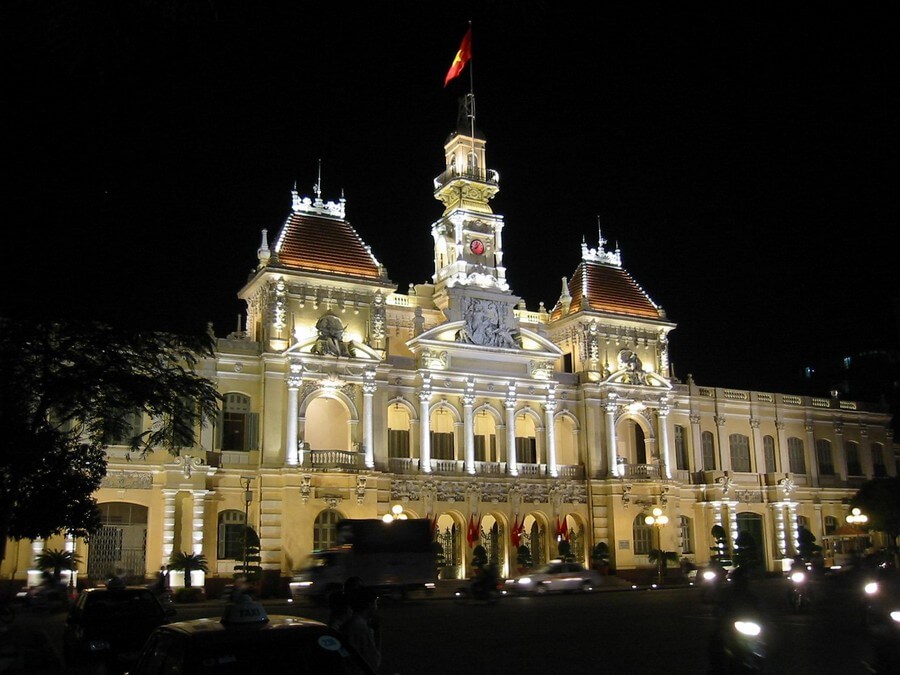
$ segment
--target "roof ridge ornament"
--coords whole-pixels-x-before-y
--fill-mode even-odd
[[[598,228],[598,235],[599,239],[597,248],[588,248],[586,242],[583,237],[582,246],[582,261],[597,262],[617,267],[622,267],[621,256],[621,252],[617,245],[615,251],[608,251],[604,249],[604,245],[608,242],[604,238]]]

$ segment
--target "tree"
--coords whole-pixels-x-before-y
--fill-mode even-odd
[[[898,556],[897,539],[900,534],[900,477],[894,477],[878,478],[865,482],[851,500],[851,506],[857,507],[869,518],[868,525],[870,529],[883,532],[887,535],[889,551],[895,558],[896,565]]]
[[[728,557],[727,550],[727,534],[725,530],[722,526],[717,524],[711,528],[711,535],[714,541],[714,545],[710,548],[711,554],[711,560],[720,561]]]
[[[595,544],[593,549],[591,558],[593,567],[598,570],[606,572],[608,569],[610,561],[610,555],[608,542],[600,541]]]
[[[163,448],[177,457],[182,448],[193,446],[195,428],[214,418],[221,398],[212,382],[195,372],[200,359],[213,355],[214,341],[212,335],[181,336],[168,333],[131,331],[93,322],[30,322],[0,318],[0,430],[0,559],[4,558],[6,538],[45,538],[64,532],[83,537],[96,530],[99,523],[94,494],[106,473],[105,447],[109,439],[126,436],[131,451],[141,456],[156,448]],[[140,410],[155,421],[149,430],[132,435],[128,412]]]
[[[808,529],[802,526],[798,526],[798,554],[804,561],[809,562],[814,558],[816,554],[822,550],[821,546],[815,543],[816,539],[812,532]]]
[[[170,560],[170,568],[177,571],[183,571],[185,588],[191,588],[191,571],[199,571],[208,572],[208,565],[205,556],[202,554],[189,553],[180,551],[172,554]]]
[[[78,555],[71,551],[66,551],[55,549],[43,551],[37,555],[35,560],[37,568],[44,571],[51,571],[51,579],[54,584],[58,584],[61,579],[63,570],[75,570],[81,561]]]
[[[488,560],[487,551],[483,545],[479,544],[474,547],[472,557],[472,567],[477,570],[487,565]]]
[[[574,555],[572,554],[571,545],[567,540],[563,539],[558,542],[558,552],[559,558],[566,562],[570,562],[574,561]]]
[[[664,551],[660,549],[651,549],[648,554],[648,561],[652,563],[656,563],[657,571],[657,577],[660,582],[665,575],[667,568],[669,562],[678,563],[679,557],[677,553],[672,551]]]

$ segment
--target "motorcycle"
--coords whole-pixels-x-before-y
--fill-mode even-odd
[[[711,566],[704,569],[699,574],[701,585],[701,597],[704,603],[714,603],[718,596],[720,587],[726,580],[727,574],[724,568]]]
[[[806,572],[797,570],[791,573],[789,577],[791,584],[791,588],[789,596],[789,603],[794,612],[801,612],[808,608],[810,601],[810,594],[808,585],[809,581]]]
[[[454,596],[455,601],[460,604],[465,604],[473,602],[484,604],[494,604],[501,598],[504,593],[502,580],[492,578],[476,577],[471,583],[456,590]]]

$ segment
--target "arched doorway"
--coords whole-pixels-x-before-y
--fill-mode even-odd
[[[146,578],[147,507],[123,502],[112,502],[98,505],[101,523],[100,529],[88,539],[88,549],[87,572],[90,578],[96,580],[105,580],[117,575],[142,579]]]
[[[765,544],[763,520],[761,515],[750,512],[738,513],[736,517],[738,533],[735,543],[735,562],[742,565],[748,564],[758,569],[764,569],[765,561]]]

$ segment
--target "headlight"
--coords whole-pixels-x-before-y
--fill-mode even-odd
[[[793,572],[790,577],[792,581],[796,583],[802,583],[805,579],[805,574],[801,572]]]
[[[752,637],[758,636],[761,632],[761,626],[755,622],[749,621],[735,621],[734,624],[735,629],[741,634]]]
[[[900,623],[900,611],[895,610],[895,611],[890,612],[890,616],[893,621],[897,623]]]
[[[529,585],[532,583],[532,579],[529,577],[523,577],[518,580],[518,584],[525,585]]]
[[[864,592],[868,595],[872,595],[877,594],[878,590],[878,582],[867,582],[864,587]]]
[[[704,580],[710,581],[714,580],[717,576],[715,572],[708,570],[703,572],[702,576]]]

